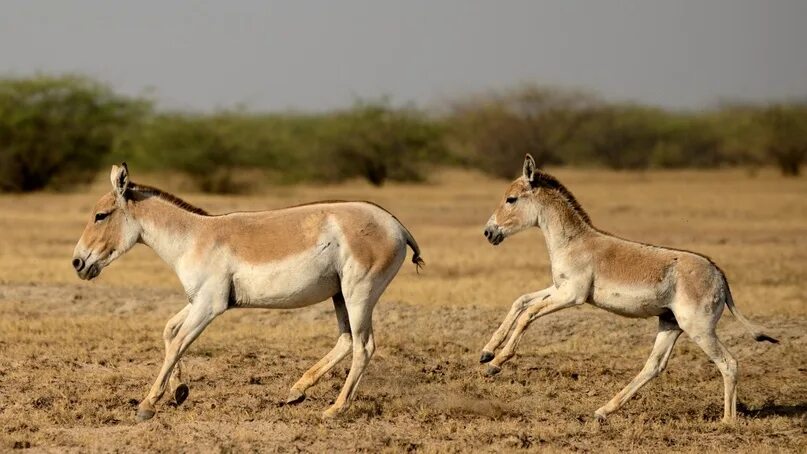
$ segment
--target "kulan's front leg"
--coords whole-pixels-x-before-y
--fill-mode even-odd
[[[176,335],[171,341],[167,349],[163,365],[154,383],[146,397],[138,407],[137,418],[141,421],[149,419],[155,415],[155,404],[163,395],[174,367],[186,350],[212,320],[224,310],[214,310],[212,306],[196,301]]]
[[[495,351],[505,339],[520,314],[529,307],[541,301],[550,295],[554,287],[551,287],[537,292],[525,294],[515,300],[512,305],[510,310],[502,323],[482,350],[480,359],[480,363],[486,363],[492,360],[495,356]]]

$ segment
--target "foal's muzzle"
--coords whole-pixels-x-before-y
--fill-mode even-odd
[[[496,245],[500,244],[504,239],[504,235],[498,227],[494,226],[489,226],[485,228],[484,234],[485,236],[491,244]]]

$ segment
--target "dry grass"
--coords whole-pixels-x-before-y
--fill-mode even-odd
[[[0,452],[18,446],[44,450],[149,450],[404,451],[555,450],[804,451],[807,447],[807,180],[784,180],[765,172],[752,178],[741,172],[608,173],[563,170],[557,173],[590,212],[596,225],[628,238],[700,251],[714,258],[728,274],[736,301],[747,316],[768,326],[783,342],[777,346],[755,343],[728,314],[721,323],[720,334],[741,362],[739,394],[744,416],[733,426],[722,425],[722,381],[717,370],[686,336],[679,342],[667,371],[601,426],[593,421],[592,414],[639,371],[653,343],[655,321],[625,319],[589,308],[561,312],[536,323],[527,334],[517,357],[494,379],[483,377],[477,354],[516,297],[550,282],[546,252],[539,231],[523,234],[494,249],[483,240],[482,227],[505,185],[474,174],[448,172],[432,185],[373,188],[361,184],[321,187],[274,188],[258,196],[231,198],[190,195],[185,198],[214,212],[275,207],[318,199],[371,199],[390,209],[414,232],[428,265],[419,277],[408,262],[382,299],[375,316],[378,351],[360,387],[358,400],[342,420],[320,421],[320,413],[338,393],[349,363],[345,362],[309,392],[309,399],[300,406],[280,406],[293,382],[334,344],[337,327],[329,303],[295,311],[234,311],[219,318],[192,347],[185,363],[192,395],[179,409],[162,403],[153,421],[134,423],[135,404],[147,391],[162,360],[162,326],[185,302],[177,281],[151,251],[139,246],[90,283],[79,282],[70,269],[70,256],[94,201],[107,188],[101,183],[85,193],[0,196]],[[159,179],[142,181],[164,187]]]

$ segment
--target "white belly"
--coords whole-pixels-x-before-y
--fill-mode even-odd
[[[668,301],[668,296],[664,289],[664,284],[656,286],[635,286],[595,285],[590,304],[613,313],[628,317],[643,318],[661,315],[667,311]]]
[[[331,297],[341,290],[334,258],[330,251],[322,251],[319,247],[281,260],[258,265],[245,263],[239,265],[233,275],[234,307],[293,308],[299,308],[320,302]]]

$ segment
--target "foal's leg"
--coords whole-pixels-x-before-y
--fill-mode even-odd
[[[164,363],[154,383],[146,397],[139,405],[137,415],[139,421],[147,420],[154,416],[155,412],[154,405],[163,395],[174,367],[181,356],[211,321],[226,310],[226,298],[207,299],[197,298],[188,312],[187,317],[170,343],[166,352]]]
[[[372,312],[378,297],[383,289],[377,292],[369,291],[353,291],[348,294],[346,304],[353,340],[353,354],[351,367],[348,376],[342,389],[334,404],[323,413],[323,417],[333,417],[347,410],[356,391],[357,386],[367,365],[374,354],[375,347],[372,326]]]
[[[348,314],[343,294],[339,293],[333,297],[333,301],[340,333],[337,343],[329,353],[307,371],[303,375],[294,385],[291,389],[288,397],[286,403],[291,404],[301,403],[306,397],[305,391],[310,387],[317,383],[320,378],[329,371],[346,356],[350,353],[352,343],[352,339]]]
[[[169,384],[170,393],[174,395],[175,401],[177,405],[181,405],[185,401],[189,394],[189,389],[187,385],[183,383],[181,375],[181,367],[182,363],[179,359],[170,377]],[[192,305],[188,304],[179,312],[168,321],[165,327],[163,334],[166,352],[168,352],[170,344],[173,339],[182,325]]]
[[[537,292],[525,294],[514,301],[509,312],[500,326],[495,332],[492,337],[483,349],[480,359],[480,363],[486,363],[492,360],[495,355],[495,349],[501,345],[518,317],[522,312],[532,305],[541,301],[549,296],[554,287],[551,287]]]
[[[517,346],[526,329],[532,322],[541,317],[563,309],[581,304],[573,298],[558,294],[553,294],[550,297],[538,302],[531,306],[519,317],[514,330],[505,346],[489,365],[487,372],[488,375],[495,375],[501,371],[501,365],[513,357]]]
[[[658,331],[653,349],[642,371],[622,390],[605,405],[595,412],[595,417],[604,421],[607,415],[617,410],[623,405],[643,386],[658,375],[665,369],[675,343],[682,331],[675,320],[664,319],[660,318]]]
[[[698,346],[702,348],[709,357],[716,365],[723,376],[724,382],[724,411],[723,422],[732,422],[736,417],[736,391],[738,367],[737,361],[719,340],[715,332],[714,326],[709,326],[702,329],[686,330],[687,333]]]

